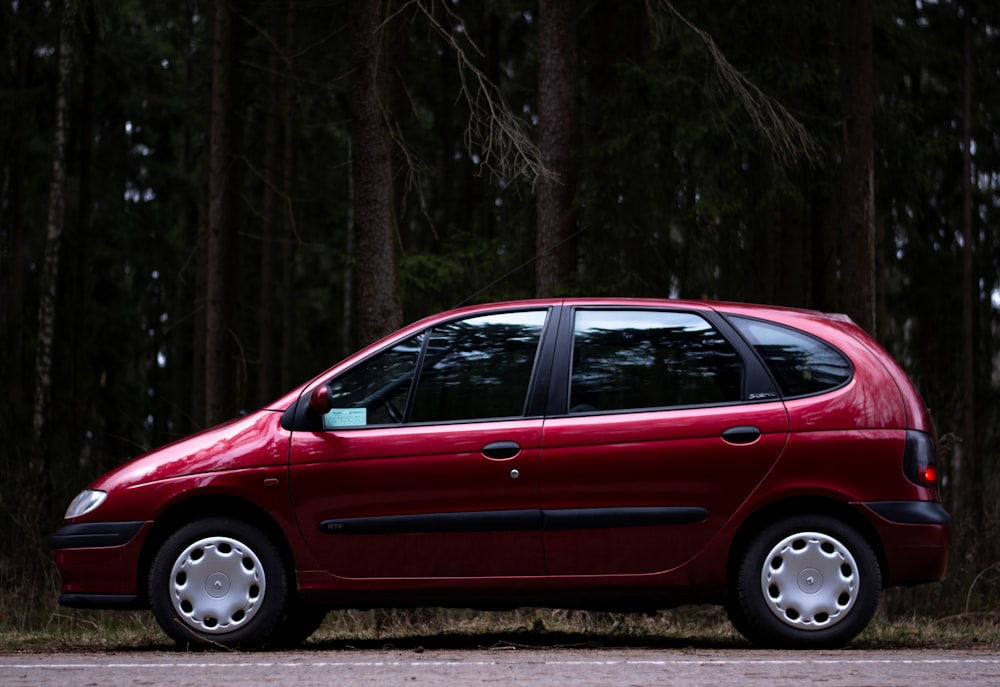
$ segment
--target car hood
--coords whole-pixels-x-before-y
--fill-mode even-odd
[[[117,467],[96,480],[89,487],[93,489],[107,490],[197,474],[262,467],[287,463],[288,432],[280,428],[281,412],[273,409],[264,409],[238,418],[153,450]]]

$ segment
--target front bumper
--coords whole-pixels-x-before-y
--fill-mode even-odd
[[[141,521],[122,522],[75,523],[63,525],[53,535],[50,545],[62,581],[59,605],[76,608],[92,608],[121,609],[148,607],[143,591],[138,582],[142,545],[152,523]]]
[[[92,548],[111,547],[126,544],[131,541],[143,526],[143,521],[76,523],[63,525],[54,533],[50,542],[50,548],[55,549],[78,548]]]

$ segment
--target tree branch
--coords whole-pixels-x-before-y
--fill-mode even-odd
[[[693,24],[675,8],[670,0],[647,0],[647,10],[656,35],[657,43],[661,41],[662,29],[658,16],[669,14],[686,27],[703,43],[714,66],[720,87],[736,98],[747,112],[754,127],[771,146],[775,159],[785,165],[792,165],[804,158],[809,161],[820,160],[820,150],[804,126],[778,101],[765,93],[730,63],[710,35]]]
[[[540,153],[523,120],[514,113],[504,99],[498,86],[473,64],[453,33],[438,21],[431,6],[433,0],[411,0],[433,29],[454,52],[460,83],[460,96],[468,105],[470,113],[464,139],[467,148],[494,177],[508,180],[521,177],[533,183],[540,176],[557,177],[543,165]],[[483,54],[467,34],[462,34],[474,51]],[[441,3],[446,14],[460,20],[445,3]]]

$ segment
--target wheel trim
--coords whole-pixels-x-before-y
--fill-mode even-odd
[[[182,551],[173,564],[169,580],[170,601],[179,618],[195,631],[207,634],[222,634],[234,631],[250,622],[260,609],[266,592],[266,583],[263,565],[255,552],[238,540],[226,537],[217,536],[202,539],[193,543]]]
[[[761,589],[765,605],[782,623],[796,629],[809,631],[826,629],[845,619],[859,597],[858,566],[850,550],[837,539],[826,534],[814,532],[802,532],[787,537],[774,546],[765,558],[761,569]]]

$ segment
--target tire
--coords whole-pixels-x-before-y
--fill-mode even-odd
[[[879,562],[868,541],[853,528],[835,518],[815,515],[783,519],[765,528],[751,542],[743,554],[726,609],[735,628],[753,643],[762,646],[793,649],[835,648],[845,645],[863,631],[878,608],[882,583]]]
[[[289,649],[297,647],[312,635],[322,624],[327,614],[326,608],[302,604],[301,602],[290,603],[283,617],[276,628],[269,646],[278,649]]]
[[[259,530],[243,521],[227,518],[211,518],[188,523],[165,541],[153,559],[149,581],[149,598],[156,620],[169,636],[182,645],[239,649],[255,649],[268,644],[286,613],[289,596],[289,578],[285,564],[276,546]]]

